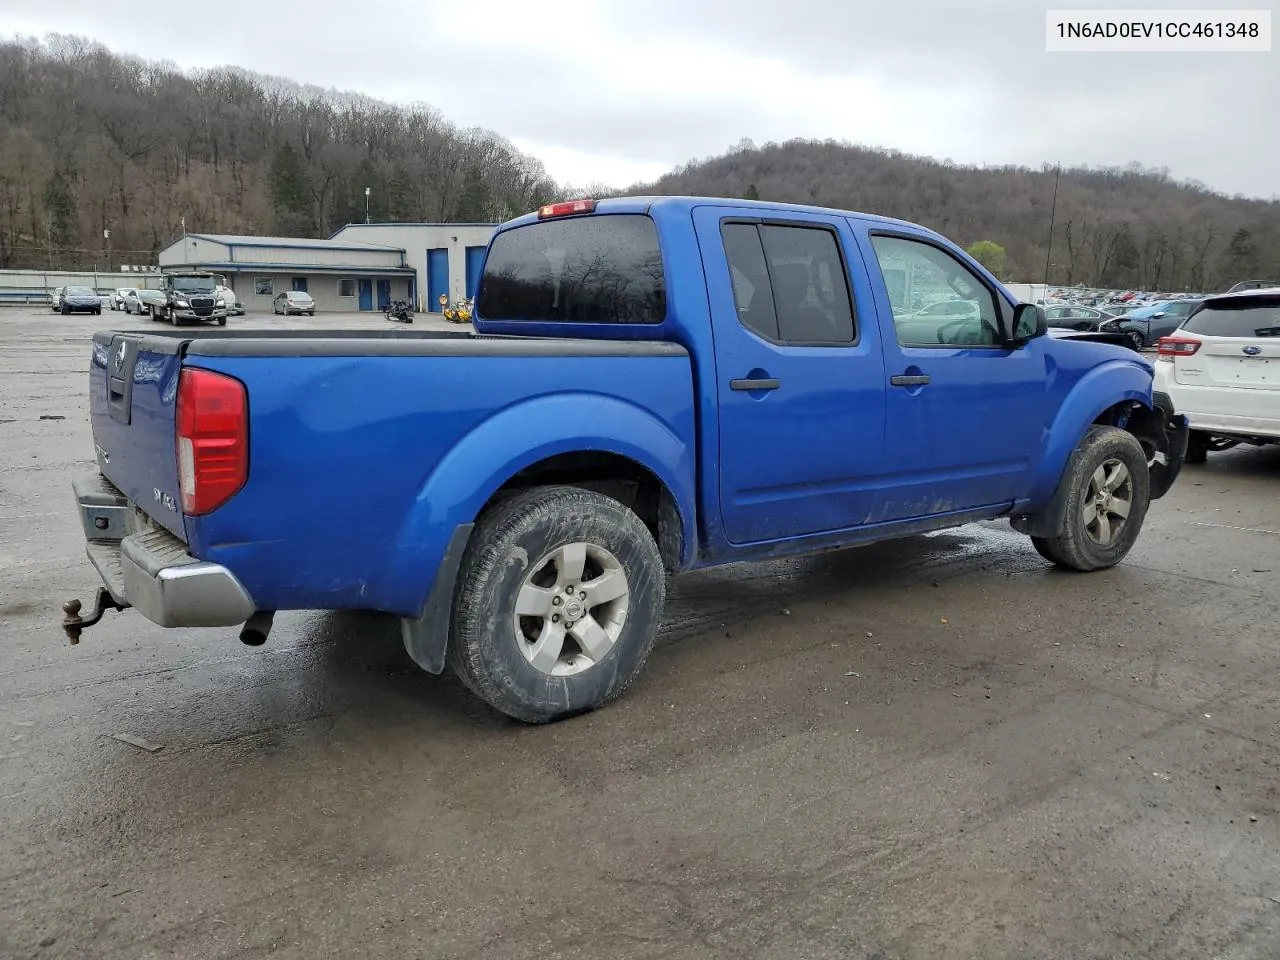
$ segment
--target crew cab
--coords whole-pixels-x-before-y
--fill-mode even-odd
[[[1280,443],[1280,288],[1247,288],[1207,298],[1174,333],[1157,341],[1156,387],[1168,395],[1189,420],[1190,428],[1186,462],[1204,462],[1210,451],[1220,451],[1245,443],[1259,446]]]
[[[475,331],[103,331],[94,338],[90,371],[91,417],[99,471],[75,483],[90,558],[104,583],[91,617],[71,600],[64,625],[73,640],[109,609],[131,606],[162,627],[241,626],[242,641],[264,643],[276,610],[361,608],[399,616],[406,653],[427,672],[453,668],[476,695],[514,719],[539,723],[601,706],[621,694],[643,669],[659,627],[668,576],[716,564],[810,553],[1006,517],[1053,564],[1085,572],[1114,566],[1132,549],[1150,505],[1175,483],[1186,447],[1186,422],[1152,386],[1152,362],[1099,334],[1047,337],[1043,307],[1016,302],[990,273],[949,239],[913,223],[823,208],[709,198],[645,197],[556,203],[499,226],[488,245],[475,304]]]

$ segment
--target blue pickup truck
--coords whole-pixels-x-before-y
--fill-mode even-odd
[[[103,582],[91,615],[69,600],[63,625],[73,641],[108,610],[131,606],[162,627],[240,626],[245,643],[264,643],[276,610],[377,610],[399,617],[407,655],[428,672],[452,668],[476,695],[506,715],[535,724],[596,708],[619,696],[640,673],[656,638],[669,575],[717,564],[822,551],[1005,517],[1049,562],[1082,572],[1111,567],[1129,553],[1150,505],[1173,485],[1187,448],[1187,423],[1154,388],[1151,362],[1102,336],[1048,337],[1042,307],[1017,303],[985,269],[937,232],[897,220],[821,208],[720,199],[667,197],[561,202],[501,225],[488,246],[475,307],[475,333],[418,331],[101,331],[91,344],[91,418],[99,472],[74,483],[90,559]]]

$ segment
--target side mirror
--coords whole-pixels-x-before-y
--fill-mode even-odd
[[[1020,346],[1047,333],[1047,319],[1044,307],[1030,303],[1021,303],[1016,306],[1012,321],[1009,340],[1011,345]]]
[[[1152,315],[1152,319],[1158,319],[1166,316],[1166,311],[1161,311]]]

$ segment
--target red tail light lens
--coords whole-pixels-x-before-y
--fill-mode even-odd
[[[183,369],[180,375],[176,406],[179,484],[183,513],[191,517],[207,514],[224,504],[241,489],[247,479],[248,459],[248,416],[246,390],[241,382],[229,376],[199,369]]]
[[[591,213],[595,211],[596,201],[589,199],[575,200],[550,204],[540,207],[537,215],[539,219],[545,219],[578,214]]]
[[[1195,354],[1201,346],[1201,341],[1194,339],[1179,337],[1162,337],[1157,342],[1157,353],[1159,357],[1169,357],[1190,356]]]

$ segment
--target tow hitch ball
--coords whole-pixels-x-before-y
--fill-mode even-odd
[[[118,604],[105,587],[99,587],[96,594],[93,614],[87,618],[83,618],[79,615],[83,605],[79,599],[68,600],[62,605],[65,615],[62,625],[71,645],[78,645],[82,630],[97,623],[108,610],[124,611],[129,604]]]

